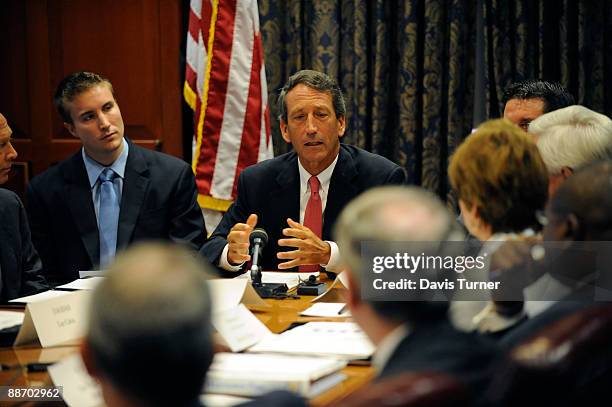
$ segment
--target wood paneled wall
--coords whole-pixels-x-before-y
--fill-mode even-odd
[[[139,145],[160,150],[182,158],[183,152],[181,107],[182,91],[180,59],[181,29],[181,0],[1,0],[0,8],[0,110],[6,117],[13,131],[20,164],[7,187],[21,193],[29,179],[78,150],[80,142],[65,130],[59,115],[52,105],[53,94],[59,81],[69,73],[82,70],[97,72],[111,79],[124,120],[127,137]]]

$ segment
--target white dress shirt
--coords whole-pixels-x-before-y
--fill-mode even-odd
[[[310,195],[310,187],[308,181],[312,175],[303,167],[298,158],[298,166],[300,178],[300,202],[299,223],[303,224],[306,208]],[[324,216],[331,178],[339,157],[337,155],[335,160],[324,170],[317,175],[320,184],[319,191],[319,195],[321,199],[323,219]],[[327,264],[320,264],[328,271],[334,272],[339,271],[341,261],[337,244],[332,241],[326,241],[330,246],[330,258]],[[220,257],[219,262],[219,266],[228,271],[239,271],[244,263],[236,266],[230,264],[227,258],[229,248],[229,244],[226,244]]]
[[[378,373],[376,374],[380,374],[384,367],[388,362],[394,352],[405,337],[409,335],[409,330],[407,324],[401,324],[392,331],[386,336],[383,339],[378,345],[372,357],[372,365]]]

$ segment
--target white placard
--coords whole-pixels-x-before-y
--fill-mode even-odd
[[[213,312],[218,312],[224,310],[233,308],[242,303],[249,306],[264,307],[270,307],[256,292],[253,288],[249,280],[242,278],[235,278],[233,279],[213,279],[208,281],[212,296],[213,308]]]
[[[42,348],[53,346],[77,344],[84,334],[88,307],[90,296],[90,291],[77,291],[75,292],[67,292],[60,297],[28,303],[26,307],[24,321],[15,341],[14,347],[39,343]]]
[[[271,333],[265,325],[246,308],[244,304],[239,304],[238,306],[220,311],[213,314],[213,324],[215,328],[228,345],[232,352],[239,352],[255,344]]]
[[[62,285],[56,287],[56,289],[63,290],[93,290],[100,282],[104,280],[104,277],[92,277],[88,278],[82,278],[78,279],[66,284]]]
[[[9,301],[9,303],[16,303],[25,304],[42,301],[48,300],[54,298],[60,297],[68,294],[67,292],[63,291],[48,290],[37,294],[27,296],[14,299]]]

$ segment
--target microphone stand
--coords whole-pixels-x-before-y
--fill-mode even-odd
[[[252,265],[250,271],[250,276],[252,281],[252,285],[254,289],[261,298],[284,298],[284,297],[288,290],[287,284],[282,283],[262,283],[262,272],[261,267],[259,264],[259,260],[260,252],[264,243],[261,238],[257,237],[254,240],[253,254],[252,259]]]

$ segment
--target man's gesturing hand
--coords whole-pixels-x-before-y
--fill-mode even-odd
[[[329,243],[323,241],[308,228],[288,218],[287,222],[290,227],[283,229],[283,235],[290,238],[279,239],[278,244],[285,247],[295,247],[297,250],[285,252],[278,252],[276,256],[280,259],[288,259],[288,261],[278,264],[279,269],[286,269],[302,265],[312,265],[327,264],[330,258],[331,250]]]
[[[234,225],[227,236],[228,248],[227,259],[230,264],[234,265],[238,265],[250,260],[251,256],[249,254],[249,237],[257,222],[258,218],[256,214],[251,214],[245,223],[238,223]]]

